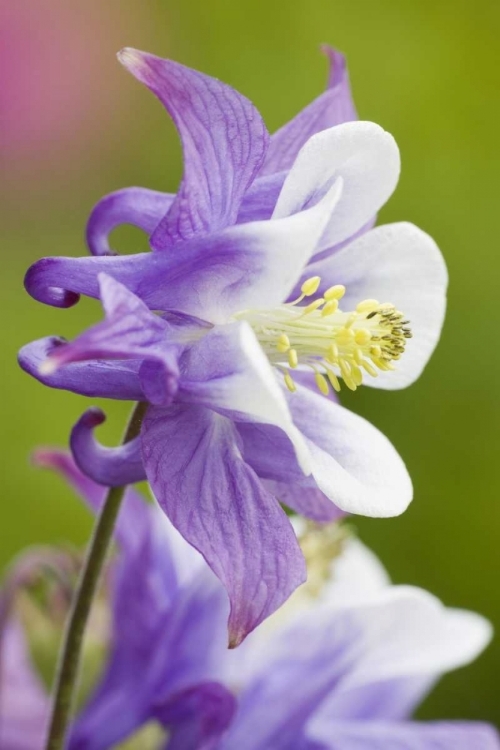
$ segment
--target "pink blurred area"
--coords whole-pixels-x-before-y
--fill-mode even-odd
[[[9,177],[24,175],[43,177],[43,171],[67,170],[68,164],[88,159],[88,146],[102,139],[106,126],[119,115],[117,111],[127,105],[123,87],[126,79],[116,61],[115,52],[125,44],[130,18],[126,12],[114,12],[102,2],[72,2],[68,0],[0,0],[0,160]],[[141,13],[136,13],[136,20],[141,21]]]

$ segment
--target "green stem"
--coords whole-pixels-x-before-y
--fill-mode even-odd
[[[56,672],[53,709],[46,744],[46,750],[63,750],[76,692],[79,674],[82,648],[85,630],[92,604],[111,542],[117,518],[126,487],[122,486],[109,489],[96,523],[88,549],[67,623]],[[129,442],[139,435],[142,422],[147,406],[146,402],[139,402],[133,410],[124,434],[123,443]]]

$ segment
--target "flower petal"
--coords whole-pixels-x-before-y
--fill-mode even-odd
[[[109,236],[112,230],[121,225],[128,224],[136,226],[151,235],[172,204],[175,197],[174,195],[138,187],[132,187],[122,189],[107,195],[99,201],[92,211],[87,224],[86,233],[86,238],[89,249],[93,255],[108,255],[113,253],[109,244]]]
[[[228,592],[231,604],[229,623],[229,639],[231,647],[238,645],[250,631],[282,604],[305,577],[304,561],[289,521],[277,502],[262,486],[252,469],[245,464],[241,456],[236,430],[229,420],[205,408],[178,405],[162,410],[151,407],[145,418],[142,431],[143,455],[149,482],[158,501],[174,525],[188,542],[201,552]]]
[[[43,384],[54,388],[67,390],[86,396],[136,401],[141,400],[144,396],[138,375],[140,361],[121,361],[115,360],[111,362],[102,361],[78,363],[73,363],[49,373],[41,371],[43,364],[54,355],[56,349],[67,344],[65,340],[58,337],[47,337],[25,345],[18,354],[18,361],[22,369]]]
[[[0,733],[1,747],[7,750],[41,750],[47,723],[50,715],[50,700],[34,670],[29,654],[29,649],[21,627],[18,622],[10,621],[4,631],[0,633]]]
[[[403,462],[389,440],[366,420],[326,398],[299,385],[296,392],[288,399],[294,423],[306,439],[310,451],[312,474],[319,488],[338,508],[349,513],[378,517],[397,516],[405,510],[412,498],[412,487],[410,478]]]
[[[277,220],[253,222],[232,227],[206,237],[185,243],[181,252],[144,253],[132,256],[112,257],[68,258],[43,258],[29,269],[25,279],[26,289],[36,300],[59,307],[69,307],[78,302],[80,293],[99,298],[98,275],[104,273],[121,283],[153,310],[170,310],[182,312],[212,322],[224,322],[234,313],[250,307],[271,307],[284,301],[300,277],[302,270],[309,260],[341,194],[341,180],[338,180],[318,204],[295,215]]]
[[[305,442],[293,423],[283,390],[278,383],[275,373],[250,326],[245,321],[215,327],[185,353],[180,362],[182,373],[182,382],[179,400],[188,403],[194,403],[211,408],[237,421],[264,423],[278,427],[293,445],[301,468],[306,473],[310,473],[309,454]]]
[[[143,392],[148,400],[159,405],[169,405],[177,390],[178,376],[176,347],[167,345],[166,336],[168,324],[161,318],[150,311],[139,298],[129,291],[121,284],[105,274],[100,274],[99,278],[100,294],[106,314],[106,320],[90,328],[70,343],[56,348],[47,360],[41,366],[42,372],[51,372],[66,364],[93,359],[142,359],[139,376]]]
[[[365,384],[385,389],[405,388],[417,379],[427,363],[439,339],[446,307],[447,270],[440,251],[431,237],[410,223],[396,223],[375,228],[326,260],[311,265],[308,271],[321,276],[324,287],[339,283],[346,285],[346,294],[342,301],[342,309],[355,309],[357,303],[365,299],[377,299],[382,302],[392,302],[409,319],[413,337],[407,344],[406,350],[396,365],[396,371],[382,373],[376,378],[367,375],[364,379]]]
[[[285,179],[287,175],[286,171],[257,178],[245,194],[237,218],[237,223],[244,223],[252,221],[266,220],[271,218]]]
[[[180,134],[184,152],[184,176],[177,196],[167,215],[160,223],[151,240],[153,248],[160,250],[178,242],[221,229],[235,222],[241,200],[260,168],[267,148],[268,134],[260,115],[251,102],[233,89],[217,80],[173,62],[131,49],[125,49],[118,55],[122,64],[157,96],[170,114]]]
[[[315,250],[318,253],[350,237],[371,219],[394,191],[399,177],[400,165],[399,151],[393,137],[377,125],[370,122],[350,122],[313,135],[302,148],[285,181],[273,214],[275,219],[301,210],[318,199],[335,180],[342,176],[343,184],[342,196],[331,217]]]
[[[105,415],[100,409],[93,407],[85,412],[72,429],[70,440],[70,446],[76,464],[83,473],[99,484],[114,487],[126,486],[145,479],[145,472],[142,461],[139,437],[115,448],[107,448],[102,446],[94,439],[93,432],[94,428],[105,421]]]
[[[297,154],[310,137],[316,133],[348,121],[357,120],[357,115],[352,98],[345,59],[342,54],[325,44],[321,49],[329,57],[330,67],[328,89],[303,110],[294,118],[271,136],[269,147],[261,174],[268,174],[291,168]]]
[[[113,612],[113,648],[104,674],[90,701],[77,719],[70,745],[71,750],[84,750],[90,746],[95,750],[106,750],[128,736],[146,722],[156,718],[162,704],[176,703],[177,712],[170,716],[174,729],[181,724],[181,711],[190,704],[189,696],[180,697],[186,688],[196,689],[200,684],[216,676],[225,651],[224,624],[228,612],[227,598],[221,585],[206,566],[181,587],[177,584],[170,571],[172,550],[156,515],[161,510],[148,506],[151,516],[150,533],[133,555],[122,556],[116,575]],[[140,691],[137,687],[138,673],[141,677]],[[215,723],[219,714],[214,705]]]
[[[212,750],[219,739],[229,725],[236,709],[236,699],[229,690],[219,683],[208,682],[187,689],[173,696],[157,709],[157,718],[169,731],[168,750],[186,750],[190,747],[194,750]]]
[[[341,722],[322,714],[314,719],[306,734],[310,740],[319,744],[314,746],[326,750],[388,750],[454,750],[470,750],[474,748],[482,750],[500,750],[500,739],[495,729],[491,726],[477,722],[431,722],[427,723],[413,722],[398,723],[384,722]]]

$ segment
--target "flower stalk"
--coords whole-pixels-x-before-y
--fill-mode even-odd
[[[126,486],[109,488],[91,538],[66,626],[55,677],[53,709],[45,747],[48,750],[63,750],[67,731],[78,682],[82,648],[85,630],[94,597],[100,580],[101,574],[110,546],[117,517],[120,509]],[[140,401],[133,410],[125,430],[123,444],[129,442],[139,435],[143,418],[148,404]]]

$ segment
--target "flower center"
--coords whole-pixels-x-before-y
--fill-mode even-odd
[[[339,376],[352,391],[363,383],[363,370],[375,378],[379,371],[395,370],[393,363],[404,353],[406,342],[412,335],[409,323],[401,312],[391,303],[368,299],[360,302],[354,311],[342,311],[338,305],[346,291],[343,285],[335,285],[326,290],[322,297],[315,299],[305,306],[299,304],[307,297],[314,297],[322,280],[317,276],[310,278],[303,283],[300,296],[294,301],[269,310],[245,310],[234,317],[249,322],[270,361],[283,372],[285,383],[291,393],[297,389],[290,371],[301,365],[310,367],[314,371],[317,388],[327,396],[329,389],[329,382],[337,393],[340,389]]]

